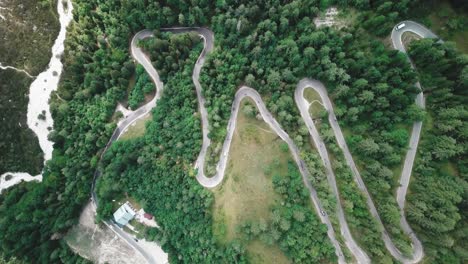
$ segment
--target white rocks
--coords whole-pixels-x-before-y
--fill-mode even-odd
[[[317,28],[319,28],[323,26],[328,26],[328,27],[333,25],[337,22],[336,21],[335,19],[338,14],[338,12],[337,8],[333,7],[327,9],[324,17],[318,17],[313,20]]]

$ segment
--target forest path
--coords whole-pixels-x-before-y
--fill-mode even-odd
[[[32,76],[30,73],[23,69],[19,69],[15,67],[6,65],[7,66],[2,65],[2,63],[0,63],[0,69],[4,70],[9,69],[15,70],[15,71],[24,73],[25,74],[30,78],[34,78],[37,76]]]

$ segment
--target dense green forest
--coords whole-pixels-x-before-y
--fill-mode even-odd
[[[468,56],[456,50],[453,43],[441,43],[434,40],[425,39],[413,42],[410,46],[409,53],[417,68],[427,100],[426,105],[428,113],[414,171],[414,183],[410,187],[407,213],[410,221],[426,246],[425,250],[427,255],[434,261],[440,263],[458,263],[468,260],[467,248],[468,208],[467,200],[468,186],[468,112],[466,108],[468,100]]]
[[[34,0],[21,1],[21,6],[13,1],[6,1],[2,2],[0,13],[8,19],[2,19],[0,25],[0,35],[2,39],[0,43],[0,64],[26,70],[30,75],[37,75],[45,68],[50,58],[52,44],[58,33],[59,28],[56,7],[56,1],[43,1],[39,3]],[[39,174],[43,166],[43,154],[35,134],[28,128],[26,115],[27,111],[29,87],[33,80],[24,73],[8,69],[4,70],[0,69],[0,119],[3,123],[0,127],[0,174],[10,171],[17,172],[27,172],[33,175]]]
[[[83,206],[89,199],[93,174],[98,165],[99,156],[115,127],[111,120],[117,102],[126,98],[130,78],[136,71],[128,50],[130,38],[143,28],[156,29],[166,26],[208,26],[214,31],[216,47],[200,74],[210,118],[212,145],[223,142],[233,96],[238,86],[244,82],[259,91],[265,99],[270,110],[299,146],[308,144],[292,95],[298,80],[304,77],[316,78],[325,83],[335,104],[337,117],[350,130],[347,139],[362,168],[362,175],[392,238],[403,241],[400,247],[406,248],[395,213],[397,209],[394,197],[394,190],[399,175],[390,172],[401,164],[408,138],[404,128],[424,116],[414,105],[416,73],[411,69],[404,55],[387,48],[376,36],[386,36],[397,21],[407,17],[411,9],[424,1],[292,1],[271,0],[267,1],[223,0],[110,2],[100,0],[74,1],[74,22],[69,28],[64,59],[64,70],[58,92],[65,101],[53,100],[51,107],[55,123],[50,137],[55,143],[53,158],[46,167],[43,183],[24,183],[5,191],[0,198],[0,248],[6,259],[15,256],[29,263],[81,263],[60,238],[75,223]],[[193,263],[246,262],[238,242],[222,247],[213,242],[209,212],[213,196],[196,182],[191,165],[200,149],[201,139],[200,122],[196,114],[197,102],[190,74],[201,47],[191,36],[184,37],[162,36],[142,44],[151,55],[156,68],[164,71],[165,91],[143,138],[115,143],[103,159],[104,175],[100,184],[100,195],[105,198],[123,191],[131,192],[161,223],[162,229],[147,235],[162,244],[172,263],[189,262]],[[428,94],[428,113],[425,117],[426,127],[418,154],[407,213],[431,260],[440,263],[461,263],[466,261],[466,197],[466,109],[466,55],[460,55],[452,48],[422,41],[411,49],[422,83],[433,94]],[[361,244],[375,259],[388,256],[381,240],[377,238],[368,211],[361,210],[362,198],[357,191],[347,199],[362,215],[354,218],[353,233],[373,234]],[[311,19],[331,4],[353,8],[359,12],[358,21],[340,30],[329,28],[316,29]],[[101,217],[109,216],[108,208],[105,203],[99,208]],[[353,191],[351,186],[339,186],[342,193]],[[317,241],[324,241],[324,229],[317,233]],[[432,58],[418,44],[430,47]],[[210,154],[214,161],[219,155],[214,147]],[[177,46],[171,44],[171,38],[181,39]],[[327,254],[325,259],[332,262],[335,257]],[[277,181],[278,188],[285,184]],[[324,245],[323,252],[330,250]],[[343,169],[344,180],[347,168]]]
[[[155,91],[155,86],[152,82],[150,77],[141,65],[136,66],[136,81],[129,95],[128,101],[128,105],[130,109],[136,109],[144,100],[146,95],[154,91]]]
[[[186,35],[173,35],[169,38],[157,38],[149,40],[147,45],[157,44],[159,48],[151,51],[151,57],[162,58],[179,58],[174,60],[175,66],[169,60],[155,69],[163,69],[167,74],[168,81],[165,85],[164,94],[153,113],[153,121],[148,124],[144,137],[128,141],[117,142],[106,153],[103,161],[105,166],[104,172],[97,184],[98,195],[100,201],[98,212],[100,218],[109,218],[112,214],[112,200],[124,192],[129,193],[142,203],[145,208],[155,214],[162,231],[155,229],[148,235],[159,242],[164,250],[169,253],[169,259],[171,263],[178,261],[199,263],[203,262],[218,263],[243,263],[242,249],[235,245],[230,245],[225,248],[216,245],[210,228],[211,224],[210,207],[213,200],[212,194],[199,185],[187,170],[195,158],[201,146],[201,123],[194,114],[197,109],[195,90],[191,77],[193,67],[202,47],[198,38],[192,38]],[[180,106],[177,111],[173,111],[175,105]],[[155,163],[154,156],[159,157]]]

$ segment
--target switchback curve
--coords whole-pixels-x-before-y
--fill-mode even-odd
[[[328,113],[329,122],[334,133],[339,146],[342,150],[348,165],[351,169],[354,178],[362,192],[366,195],[367,203],[373,216],[379,223],[382,228],[382,238],[387,248],[394,258],[403,263],[416,263],[422,260],[424,254],[422,244],[414,233],[406,220],[404,210],[406,195],[409,183],[419,141],[422,126],[422,122],[418,121],[414,123],[407,153],[404,162],[402,173],[400,177],[399,186],[397,190],[397,201],[400,211],[400,224],[403,231],[410,237],[413,247],[413,253],[411,258],[404,257],[393,243],[384,227],[379,215],[367,189],[362,179],[349,150],[333,110],[333,106],[328,96],[327,91],[323,84],[319,81],[305,78],[299,82],[295,94],[296,103],[314,141],[327,171],[327,176],[330,184],[339,201],[339,196],[327,152],[311,118],[308,111],[309,105],[302,95],[306,88],[312,88],[318,92],[322,100],[324,107]],[[438,38],[435,34],[423,26],[413,21],[402,21],[406,26],[399,30],[395,27],[392,31],[391,37],[394,48],[406,54],[406,50],[402,41],[402,36],[404,32],[411,32],[423,38]],[[419,81],[415,85],[420,91],[416,98],[416,103],[419,107],[424,108],[425,104],[422,90]],[[338,203],[338,214],[341,226],[346,231],[347,227],[342,210]],[[351,236],[348,241],[354,242]],[[348,238],[346,232],[343,237]],[[410,64],[414,69],[414,64]],[[368,258],[365,262],[369,262]]]
[[[221,152],[222,154],[217,166],[217,173],[212,177],[206,177],[204,173],[204,163],[207,150],[211,142],[208,136],[208,115],[205,106],[205,100],[202,94],[202,90],[199,80],[200,72],[205,60],[206,55],[210,53],[213,48],[214,36],[210,29],[190,27],[192,28],[166,28],[160,30],[169,31],[174,33],[197,32],[204,41],[204,48],[196,62],[192,76],[196,88],[203,129],[203,142],[201,151],[195,163],[195,168],[198,169],[197,178],[198,182],[203,186],[209,188],[215,187],[222,182],[225,170],[233,133],[235,129],[236,121],[240,103],[245,97],[250,97],[256,104],[263,118],[278,135],[287,143],[300,170],[304,183],[310,192],[311,199],[318,213],[323,211],[322,207],[316,193],[309,180],[309,173],[305,165],[304,161],[300,159],[299,151],[297,147],[267,109],[260,95],[254,89],[244,86],[237,91],[231,111],[232,111],[231,117],[228,124],[228,132]],[[157,101],[162,97],[163,85],[156,70],[152,65],[149,59],[137,45],[139,40],[153,36],[152,31],[148,30],[142,30],[135,35],[131,43],[131,51],[132,55],[136,61],[141,64],[150,76],[155,84],[157,89],[155,97],[151,101],[134,111],[126,111],[128,114],[118,124],[109,141],[101,155],[102,156],[114,141],[118,139],[129,126],[149,113],[157,105]],[[334,231],[327,214],[319,214],[322,223],[326,224],[328,229],[327,233],[334,246],[339,263],[345,263],[344,257],[339,244],[335,237]],[[144,250],[144,249],[138,246],[129,235],[123,232],[118,232],[121,237],[125,239],[128,243],[143,255],[150,263],[154,262]],[[96,170],[92,186],[92,199],[95,206],[97,206],[97,196],[95,192],[95,183],[100,174],[99,170]],[[115,233],[118,228],[110,220],[105,223],[111,226]]]
[[[213,49],[214,35],[209,29],[192,27],[190,28],[169,28],[161,30],[177,33],[197,32],[204,41],[204,48],[195,65],[192,77],[196,90],[202,122],[203,140],[202,148],[195,164],[195,168],[198,169],[197,180],[203,187],[212,188],[221,183],[224,177],[225,170],[240,103],[246,97],[251,98],[257,106],[264,121],[286,142],[301,173],[304,183],[310,192],[312,202],[318,212],[323,211],[315,190],[309,180],[309,172],[299,154],[299,150],[289,136],[282,128],[267,109],[260,95],[252,88],[243,85],[237,92],[232,107],[227,129],[227,134],[223,146],[220,159],[216,168],[216,174],[212,177],[206,177],[204,173],[204,164],[207,150],[211,142],[208,136],[208,118],[201,86],[199,82],[199,76],[206,57]],[[326,169],[328,179],[332,186],[333,191],[339,200],[339,195],[326,150],[310,117],[303,96],[303,90],[308,87],[312,87],[318,91],[328,112],[331,124],[340,147],[343,151],[359,187],[366,195],[368,204],[374,217],[382,224],[379,216],[355,165],[335,117],[331,103],[324,87],[319,81],[304,78],[298,85],[295,95],[298,106],[319,152]],[[137,33],[132,40],[131,47],[132,55],[146,70],[156,85],[157,91],[155,97],[147,104],[134,111],[128,111],[129,113],[118,125],[105,149],[103,154],[113,141],[117,140],[120,136],[130,125],[150,112],[156,105],[161,96],[163,89],[163,85],[156,70],[149,59],[137,45],[137,41],[152,36],[152,31],[144,30]],[[423,253],[421,244],[412,231],[405,219],[403,209],[407,186],[396,196],[403,197],[402,203],[398,202],[401,212],[401,221],[404,231],[411,237],[414,248],[412,259],[405,258],[392,243],[386,231],[383,229],[382,234],[386,247],[395,258],[405,263],[415,263],[422,259]],[[337,205],[342,233],[345,239],[345,243],[354,255],[359,263],[370,263],[369,256],[359,247],[350,234],[341,206]],[[332,225],[327,215],[319,213],[320,220],[328,226],[328,235],[335,247],[339,263],[345,262],[339,243],[336,239]],[[422,33],[420,25],[410,21],[406,21],[411,27],[396,34],[392,31],[392,40],[395,48],[405,52],[404,47],[400,49],[398,45],[398,37],[401,44],[401,34],[406,31],[411,31],[423,37],[433,37]],[[405,174],[404,169],[400,182],[408,182],[414,157],[408,154],[404,162],[411,161],[409,173]],[[97,203],[96,196],[94,191],[95,181],[100,174],[97,170],[93,184],[93,201]],[[422,91],[417,99],[418,105],[424,106]],[[416,133],[413,126],[413,133],[419,140],[420,128]],[[139,252],[143,249],[135,247]],[[414,152],[417,146],[417,140],[415,145]],[[415,84],[420,88],[419,83]]]

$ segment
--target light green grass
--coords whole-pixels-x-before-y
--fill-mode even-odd
[[[141,136],[145,134],[146,129],[146,125],[147,121],[151,120],[153,115],[149,114],[144,117],[140,119],[137,121],[132,125],[121,135],[120,140],[126,140],[136,138]]]
[[[287,161],[291,155],[280,150],[281,141],[267,124],[254,118],[245,116],[241,110],[239,114],[230,152],[225,178],[221,186],[213,189],[215,201],[213,208],[214,223],[213,228],[215,236],[218,242],[224,244],[242,237],[236,230],[238,225],[248,220],[257,221],[261,219],[268,221],[271,217],[270,209],[280,198],[274,191],[271,177],[264,172],[273,166],[280,176],[287,173]],[[255,263],[286,263],[290,262],[277,245],[268,246],[259,240],[252,240],[246,245],[247,257]]]
[[[304,91],[304,98],[311,104],[309,108],[309,112],[311,116],[313,119],[321,117],[321,116],[324,113],[322,112],[327,110],[322,106],[322,100],[319,94],[314,89],[310,88],[306,88]]]

